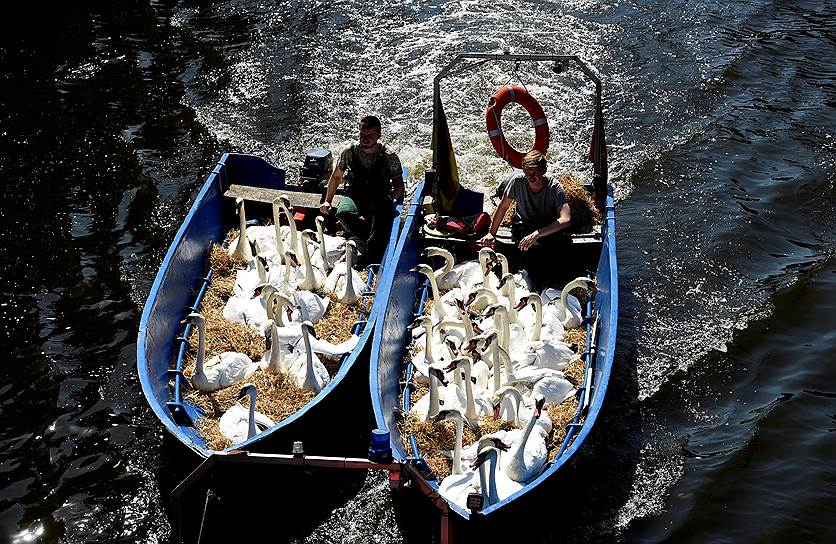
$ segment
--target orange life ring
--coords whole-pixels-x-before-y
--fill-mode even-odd
[[[506,85],[499,89],[490,100],[485,114],[486,118],[488,133],[492,143],[498,155],[504,159],[511,165],[517,168],[521,168],[523,158],[525,154],[518,151],[509,145],[503,134],[500,121],[503,108],[509,103],[514,102],[524,107],[531,117],[535,130],[535,141],[531,150],[537,150],[545,154],[549,144],[549,135],[548,126],[544,111],[535,98],[531,96],[525,88],[515,85]]]

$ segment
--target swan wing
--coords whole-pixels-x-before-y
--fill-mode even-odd
[[[312,350],[315,352],[330,358],[337,358],[352,351],[359,341],[359,335],[352,335],[349,339],[338,344],[333,344],[327,341],[321,339],[311,338],[310,341]]]

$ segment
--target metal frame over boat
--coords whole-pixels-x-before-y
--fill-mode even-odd
[[[618,283],[615,238],[615,219],[612,189],[606,182],[606,163],[600,159],[603,150],[600,146],[594,152],[593,194],[602,214],[601,234],[573,235],[573,250],[591,260],[588,265],[596,268],[597,289],[587,306],[586,335],[588,349],[583,355],[586,366],[585,380],[579,391],[579,408],[568,428],[566,437],[553,460],[547,463],[541,474],[516,493],[481,510],[467,511],[445,499],[446,508],[442,508],[443,522],[447,511],[453,511],[465,520],[493,519],[516,509],[525,498],[548,489],[583,445],[593,428],[602,408],[613,365],[618,317]],[[418,488],[439,505],[438,484],[412,438],[410,449],[418,455],[410,456],[399,431],[398,420],[409,405],[410,364],[404,373],[403,361],[411,336],[406,326],[420,313],[425,293],[419,274],[410,271],[417,263],[425,242],[421,229],[424,197],[428,195],[436,177],[437,159],[434,155],[434,169],[426,173],[425,182],[418,185],[408,210],[395,251],[401,258],[386,272],[385,289],[378,292],[378,303],[384,298],[386,303],[377,318],[371,350],[370,387],[377,428],[389,431],[393,460],[418,469],[409,471],[422,480]],[[576,56],[557,55],[463,54],[456,57],[435,79],[436,104],[434,118],[438,116],[439,81],[464,60],[476,60],[480,64],[493,61],[550,62],[578,66],[595,85],[596,128],[603,139],[603,116],[601,112],[601,83],[591,70]],[[466,215],[481,212],[482,194],[466,190],[453,205],[456,215]]]
[[[182,366],[190,325],[184,330],[181,320],[191,311],[196,311],[211,280],[212,272],[206,273],[208,253],[211,243],[222,243],[226,233],[233,224],[233,199],[223,199],[233,193],[278,190],[304,197],[300,188],[285,184],[285,171],[256,156],[233,153],[223,155],[205,182],[169,248],[151,289],[140,322],[137,349],[137,366],[142,389],[150,406],[167,430],[191,451],[204,459],[213,454],[193,425],[200,415],[198,410],[184,400],[183,391],[187,386]],[[290,451],[294,441],[303,441],[307,452],[331,451],[330,446],[341,441],[347,451],[362,451],[367,445],[369,408],[367,395],[358,396],[355,391],[366,391],[366,366],[368,345],[377,312],[370,302],[366,302],[365,320],[361,319],[355,331],[361,338],[353,351],[345,356],[338,372],[327,386],[301,409],[275,426],[229,449],[243,449],[255,452]],[[381,280],[388,272],[386,264],[392,262],[400,222],[399,213],[394,216],[382,269],[370,267],[370,286],[376,276],[378,290],[383,287]],[[336,410],[344,414],[348,410],[356,410],[355,417],[346,417],[341,425],[326,433],[319,432],[320,427]]]

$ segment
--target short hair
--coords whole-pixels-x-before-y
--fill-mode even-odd
[[[361,130],[365,130],[373,128],[376,128],[379,134],[381,133],[381,123],[378,117],[371,115],[365,117],[361,119],[359,125]]]
[[[547,162],[543,153],[537,150],[532,150],[525,155],[522,160],[522,168],[538,169],[542,172],[545,173],[547,169]]]

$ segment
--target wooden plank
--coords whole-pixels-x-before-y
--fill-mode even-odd
[[[267,203],[272,203],[274,199],[282,195],[287,195],[293,207],[318,208],[322,200],[322,193],[311,193],[281,189],[272,189],[238,185],[232,184],[224,194],[225,197],[236,198],[242,198],[246,201],[251,201]],[[338,206],[341,198],[339,195],[335,195],[332,201],[332,206]]]
[[[576,232],[570,233],[572,244],[602,243],[601,226],[597,224],[586,232]],[[496,239],[497,243],[501,245],[514,245],[511,235],[511,229],[508,227],[501,227],[497,230]],[[465,243],[477,241],[480,237],[472,240],[468,240],[457,237],[438,237],[429,235],[425,233],[424,235],[427,240],[452,243]]]

